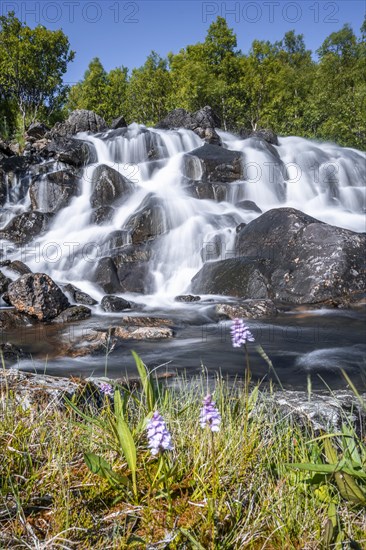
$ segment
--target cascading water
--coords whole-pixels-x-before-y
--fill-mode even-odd
[[[199,161],[195,163],[188,179],[184,159],[186,154],[203,145],[199,137],[189,130],[167,131],[150,129],[134,124],[125,129],[111,131],[97,135],[79,134],[79,138],[88,142],[96,149],[97,162],[85,167],[80,183],[80,194],[56,215],[50,229],[32,245],[31,249],[19,252],[17,257],[26,261],[32,270],[48,272],[56,281],[73,283],[100,299],[102,291],[90,282],[99,258],[106,253],[102,245],[112,232],[124,230],[128,222],[152,196],[163,212],[162,228],[151,245],[154,250],[149,266],[152,283],[148,296],[144,296],[144,303],[169,302],[177,295],[189,291],[190,281],[206,261],[213,259],[225,259],[233,248],[236,226],[242,222],[247,223],[258,216],[259,212],[244,210],[236,204],[244,200],[252,200],[263,212],[278,206],[291,206],[328,223],[361,232],[365,230],[366,192],[366,155],[362,152],[329,144],[322,144],[296,137],[280,138],[278,147],[254,138],[242,140],[229,133],[218,131],[225,148],[243,153],[243,179],[226,185],[224,200],[199,199],[192,192],[192,180],[199,181],[202,175]],[[93,189],[93,174],[99,165],[109,166],[132,182],[133,193],[119,205],[117,200],[112,218],[102,226],[90,223],[93,210],[90,200]],[[125,244],[130,244],[130,238],[127,231]]]

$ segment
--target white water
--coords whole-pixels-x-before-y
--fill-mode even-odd
[[[291,206],[326,222],[359,232],[365,231],[366,191],[366,155],[362,152],[329,144],[322,144],[296,137],[280,138],[277,148],[252,139],[242,140],[226,132],[219,132],[225,147],[243,152],[245,180],[229,184],[226,200],[222,202],[195,199],[187,189],[187,178],[184,172],[184,154],[202,145],[202,141],[193,132],[186,130],[172,131],[154,130],[132,124],[126,132],[113,131],[95,136],[79,134],[79,138],[92,142],[96,150],[98,162],[85,168],[81,183],[81,194],[56,216],[51,228],[44,236],[21,250],[16,256],[28,264],[32,270],[47,272],[58,282],[71,282],[100,299],[103,292],[90,282],[91,276],[101,255],[101,243],[113,231],[123,229],[130,216],[138,211],[145,198],[152,192],[164,208],[166,233],[157,239],[154,258],[149,268],[154,277],[155,287],[151,295],[140,300],[151,305],[168,305],[176,295],[189,291],[191,279],[203,265],[203,260],[231,258],[235,236],[235,227],[242,222],[248,223],[260,214],[236,208],[235,204],[244,199],[253,200],[263,211],[282,206]],[[135,189],[129,199],[116,209],[111,222],[101,226],[90,224],[90,217],[93,211],[90,202],[92,174],[99,163],[109,165],[132,181]],[[221,240],[221,250],[214,256],[215,244]],[[150,161],[148,155],[153,148],[156,160]],[[199,162],[194,177],[199,181],[200,175]]]

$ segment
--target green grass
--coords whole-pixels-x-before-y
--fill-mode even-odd
[[[112,405],[107,398],[104,407],[98,411],[80,405],[84,417],[70,406],[63,408],[44,403],[26,410],[17,404],[11,389],[1,388],[0,413],[0,548],[51,548],[104,549],[142,548],[197,549],[273,549],[366,548],[366,525],[365,508],[340,491],[333,474],[321,475],[304,469],[290,468],[289,463],[327,464],[323,440],[317,440],[310,425],[301,427],[269,405],[254,388],[230,387],[218,377],[213,396],[222,416],[221,431],[213,435],[208,429],[202,430],[198,422],[201,403],[206,391],[206,380],[194,384],[181,381],[179,389],[152,393],[145,383],[145,394],[121,389],[124,420],[129,427],[137,454],[137,495],[130,482],[121,483],[93,474],[85,464],[84,453],[94,453],[104,459],[118,475],[131,480],[131,472],[113,428],[117,419]],[[149,452],[144,428],[149,411],[157,407],[164,418],[173,437],[174,451],[168,453],[171,475],[166,483],[159,479],[158,462]],[[352,437],[364,461],[365,442],[352,431]],[[331,441],[339,456],[342,450],[340,437],[334,436]],[[357,479],[357,486],[363,491],[362,483]]]

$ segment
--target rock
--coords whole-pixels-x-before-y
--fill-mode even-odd
[[[115,336],[111,336],[110,331],[90,330],[86,335],[84,334],[73,341],[72,345],[66,347],[61,350],[61,355],[68,355],[74,357],[81,357],[100,353],[104,354],[112,352],[118,340]]]
[[[188,303],[200,301],[200,296],[188,295],[179,295],[175,297],[174,300],[178,302],[183,302]]]
[[[207,106],[193,113],[191,113],[183,109],[176,109],[172,111],[161,121],[157,124],[156,128],[167,129],[185,128],[193,131],[203,139],[211,143],[219,145],[221,144],[220,138],[216,132],[215,127],[221,127],[221,122],[219,118],[209,106]]]
[[[270,298],[268,287],[269,283],[259,266],[253,263],[253,261],[242,258],[234,258],[230,259],[207,263],[201,269],[193,278],[191,282],[191,288],[192,292],[202,294],[213,294],[256,299],[265,299]]]
[[[138,212],[129,217],[125,224],[125,229],[130,231],[132,243],[137,245],[156,238],[158,236],[167,232],[167,222],[164,208],[159,198],[150,194],[144,199]]]
[[[92,281],[99,285],[103,290],[105,292],[109,293],[118,292],[122,292],[122,290],[117,273],[117,269],[115,264],[111,257],[105,257],[100,259],[98,263],[92,278]]]
[[[142,327],[146,327],[153,328],[165,326],[172,327],[175,323],[170,319],[156,317],[136,316],[125,316],[118,322],[124,326]]]
[[[28,273],[32,273],[31,269],[24,263],[22,261],[18,260],[14,260],[14,261],[9,262],[8,269],[19,275],[23,275]]]
[[[262,213],[262,211],[257,205],[254,201],[248,200],[243,200],[235,204],[236,207],[241,209],[258,213]]]
[[[277,315],[278,311],[274,304],[271,300],[245,300],[234,305],[230,304],[217,304],[215,308],[217,315],[221,318],[235,319],[236,318],[247,318],[258,319],[264,317],[272,317]]]
[[[108,296],[104,296],[101,302],[102,309],[107,312],[118,312],[122,311],[126,309],[131,309],[131,303],[126,300],[120,297],[111,295],[106,295]]]
[[[31,124],[27,130],[27,136],[32,138],[39,139],[43,138],[45,135],[49,130],[49,128],[44,124],[39,122],[35,122]]]
[[[79,306],[72,306],[68,308],[61,312],[58,316],[53,319],[53,322],[60,323],[69,323],[87,319],[91,316],[91,309],[85,306],[81,305]]]
[[[8,285],[12,282],[10,281],[12,280],[7,277],[0,271],[0,295],[7,291]]]
[[[243,222],[239,224],[236,228],[236,233],[238,233],[243,229],[245,228],[247,224]]]
[[[122,116],[120,116],[112,120],[112,122],[110,126],[111,129],[117,129],[127,127],[127,124],[124,117]]]
[[[26,274],[10,284],[8,288],[8,294],[10,302],[19,312],[23,312],[42,321],[47,321],[52,319],[70,306],[66,297],[59,288],[49,276],[43,273],[37,273],[33,274]]]
[[[98,303],[98,302],[89,295],[73,285],[69,283],[63,287],[63,290],[69,293],[71,297],[71,299],[77,303],[85,305],[94,305]]]
[[[201,147],[192,151],[184,156],[185,169],[185,173],[187,177],[193,180],[199,179],[204,182],[230,182],[238,180],[243,177],[243,153],[226,149],[214,145],[206,144]]]
[[[106,255],[115,256],[123,252],[126,248],[128,244],[129,240],[129,234],[127,230],[116,230],[110,232],[104,239],[100,241],[101,252]]]
[[[323,223],[292,208],[280,208],[266,212],[248,224],[238,232],[235,247],[235,258],[205,265],[192,280],[192,292],[202,293],[220,294],[246,298],[268,298],[281,303],[296,304],[317,304],[322,303],[329,305],[347,304],[366,287],[364,262],[366,241],[366,234],[360,234]]]
[[[25,212],[13,218],[0,232],[0,238],[4,238],[19,244],[25,244],[34,239],[34,238],[48,229],[51,219],[50,215],[40,212],[35,211],[31,212]]]
[[[114,336],[120,339],[125,340],[140,340],[163,339],[172,338],[174,334],[171,328],[163,327],[130,327],[126,328],[122,327],[115,327],[112,332]]]
[[[94,133],[101,132],[107,129],[107,125],[103,118],[92,111],[82,109],[73,111],[65,122],[57,123],[56,124],[49,133],[48,137],[53,138],[56,136],[72,136],[80,132],[89,132]]]
[[[111,222],[115,213],[115,209],[113,207],[109,206],[101,206],[92,212],[90,222],[97,225],[102,225]]]
[[[94,208],[109,206],[117,200],[121,203],[121,199],[127,199],[131,194],[133,190],[133,183],[109,166],[101,164],[97,167],[93,173],[92,178],[92,188],[93,190],[90,199],[91,206]]]
[[[46,158],[54,158],[54,159],[77,168],[97,161],[97,155],[94,147],[91,143],[76,139],[71,138],[55,137],[42,151],[42,155]]]
[[[4,158],[9,157],[14,155],[14,153],[9,144],[0,138],[0,160],[2,160]]]
[[[149,268],[149,262],[152,257],[152,250],[142,245],[140,246],[126,246],[121,248],[117,255],[113,256],[114,263],[116,267],[121,291],[124,292],[135,292],[141,294],[146,294],[152,291],[154,282],[154,280]]]
[[[255,131],[242,128],[239,132],[239,135],[244,139],[246,139],[250,137],[255,137],[263,140],[272,145],[274,145],[278,146],[279,144],[277,135],[271,130],[269,129],[260,129]]]
[[[204,247],[201,250],[201,258],[204,263],[208,261],[220,259],[224,251],[223,246],[220,235],[216,235],[209,241],[204,243]]]
[[[5,310],[0,310],[0,328],[3,330],[11,329],[29,326],[35,323],[34,319],[25,314],[20,313],[17,311],[7,309]]]
[[[30,160],[23,156],[10,156],[12,157],[0,159],[0,206],[4,206],[7,201],[15,203],[24,198],[28,191],[28,184],[27,171],[30,165]]]
[[[78,179],[72,170],[59,170],[61,171],[52,172],[45,175],[36,176],[29,188],[29,192],[32,209],[42,212],[47,213],[57,212],[69,204],[72,198],[78,194],[79,190]]]
[[[13,363],[18,361],[20,359],[27,357],[27,354],[24,353],[22,349],[11,343],[7,342],[5,343],[1,343],[0,346],[0,356],[7,362],[9,361]]]

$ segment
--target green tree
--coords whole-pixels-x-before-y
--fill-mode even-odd
[[[67,64],[74,59],[74,52],[70,50],[68,38],[61,30],[51,31],[40,25],[32,29],[19,21],[11,11],[7,16],[0,16],[0,93],[9,101],[14,102],[21,115],[21,129],[23,133],[27,124],[33,122],[41,108],[48,112],[52,111],[58,96],[62,96],[65,90],[62,79],[67,69]]]
[[[156,52],[152,51],[145,63],[142,67],[133,70],[127,89],[126,102],[126,116],[129,123],[133,121],[150,125],[154,125],[166,115],[168,111],[168,104],[171,88],[171,78],[167,66],[167,61],[159,56]]]
[[[96,57],[90,62],[87,70],[85,71],[83,80],[72,87],[69,94],[68,103],[69,110],[80,109],[86,109],[94,111],[101,116],[105,116],[105,111],[107,79],[107,74],[100,60]]]

